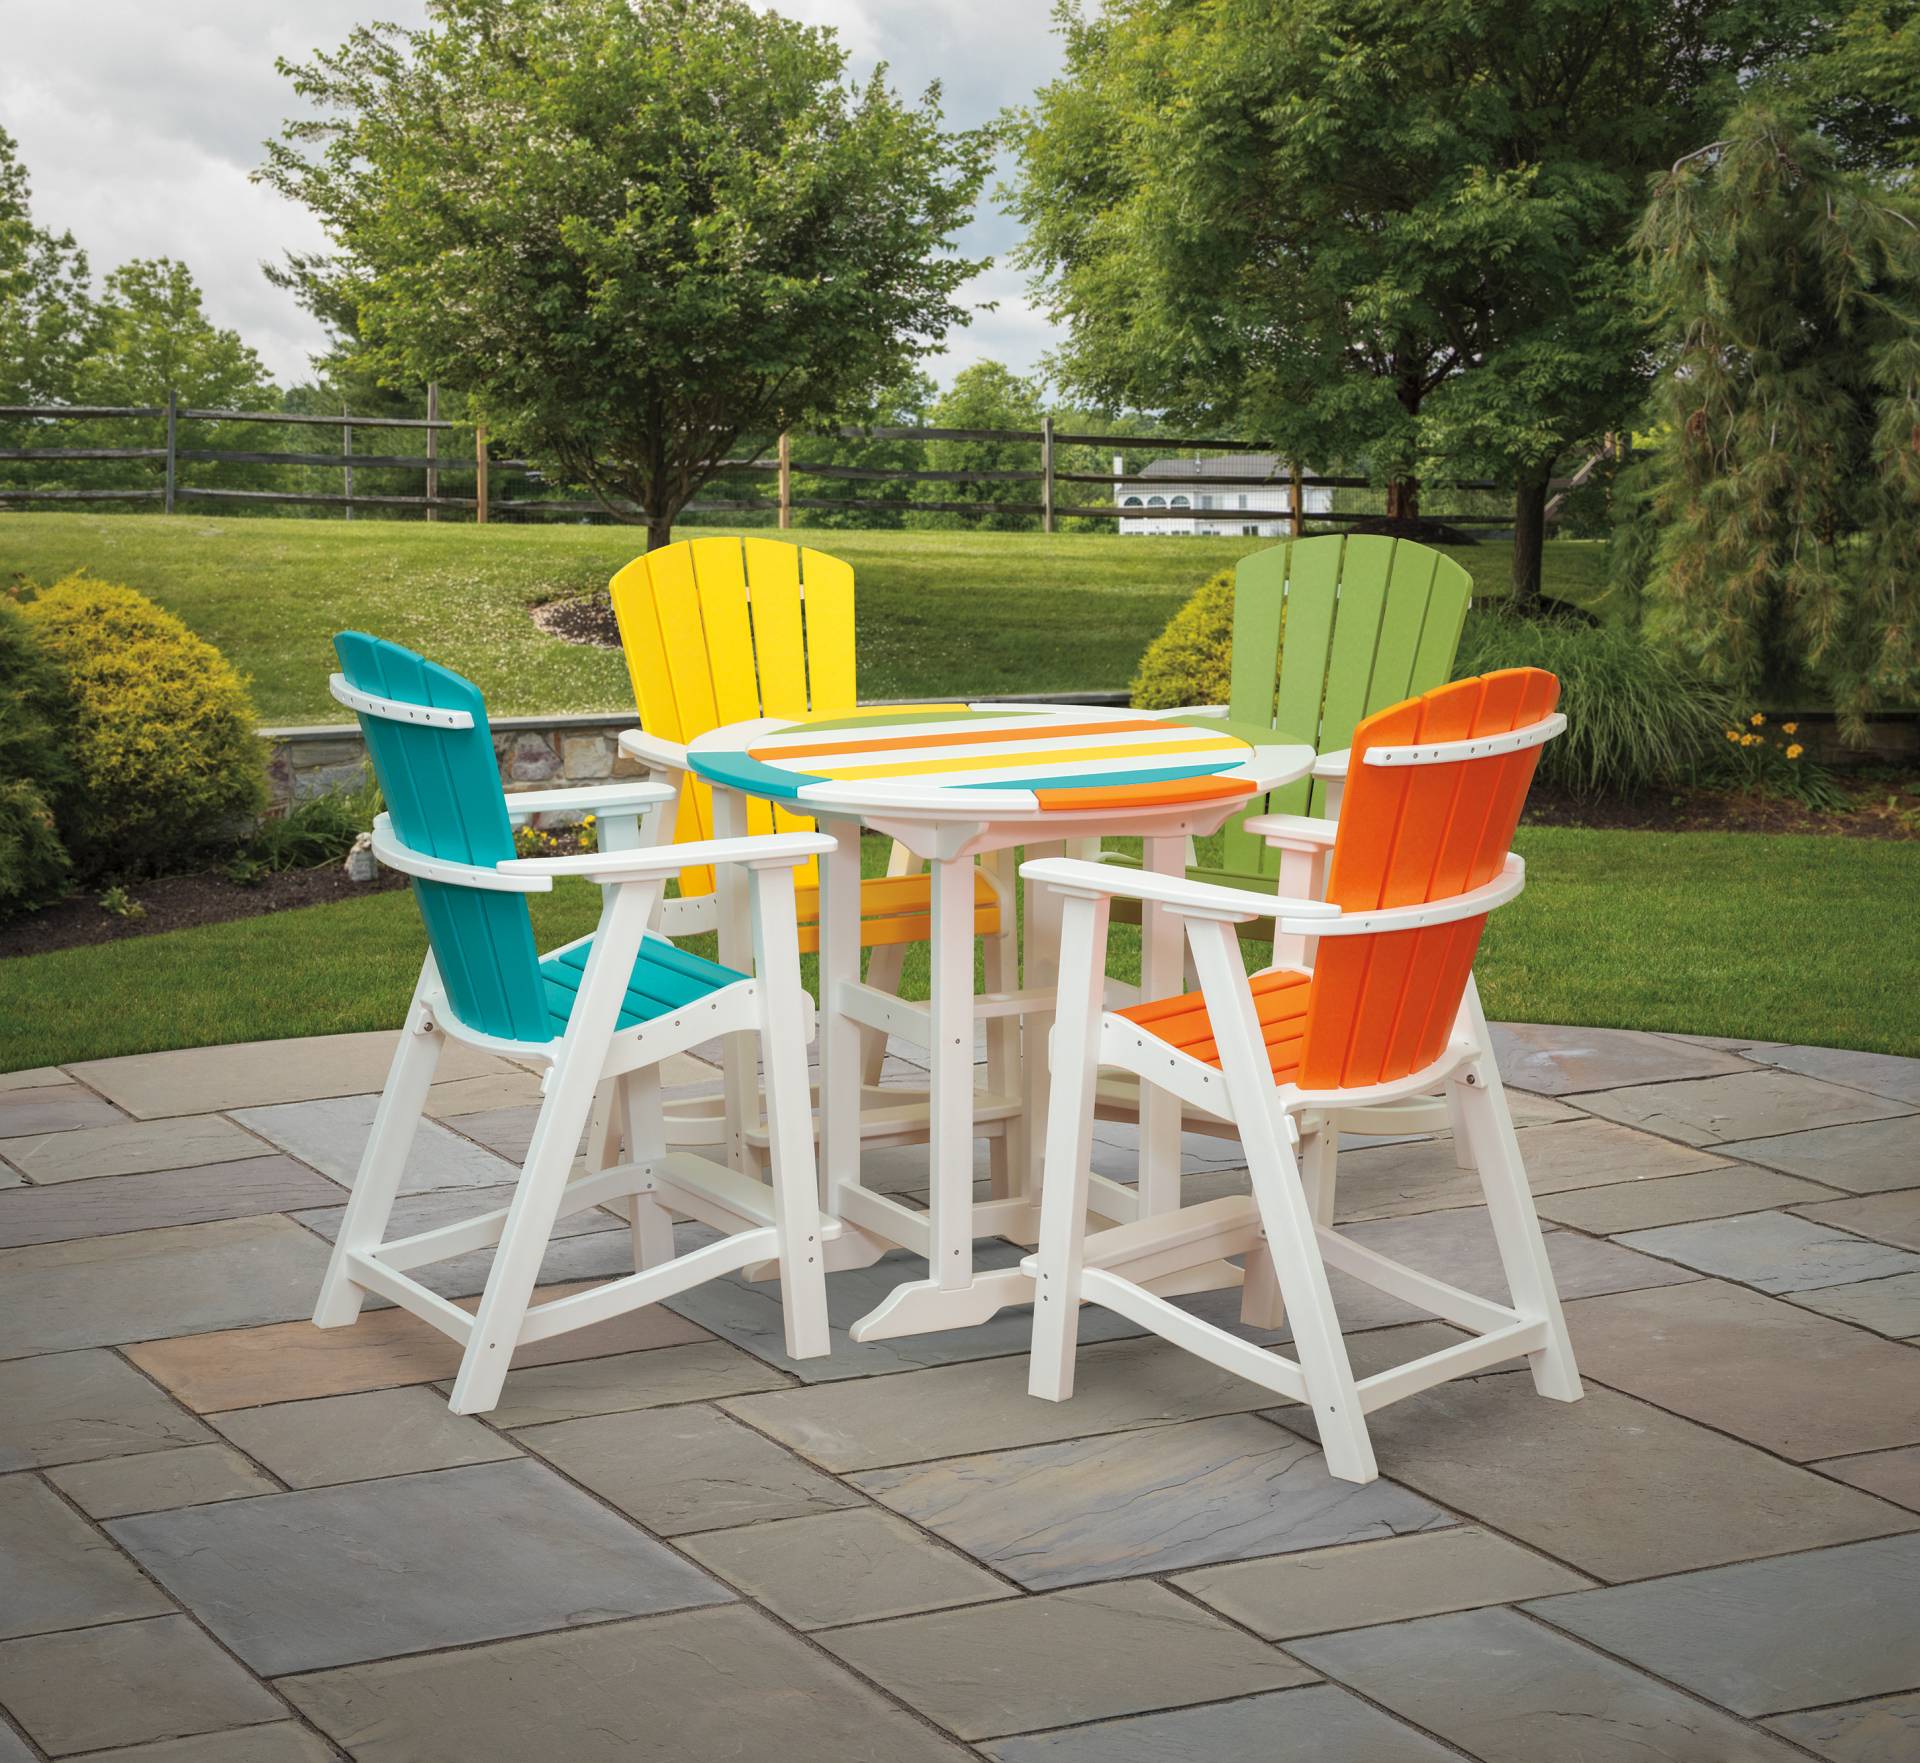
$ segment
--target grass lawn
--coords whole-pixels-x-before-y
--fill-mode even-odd
[[[1500,1019],[1720,1034],[1920,1055],[1920,900],[1913,847],[1896,843],[1814,837],[1523,828],[1519,839],[1534,885],[1492,920],[1478,969],[1489,1013]],[[154,1049],[380,1028],[401,1019],[424,945],[412,900],[397,891],[342,904],[0,962],[7,1007],[0,1021],[0,1070]],[[585,884],[530,898],[542,947],[590,930],[598,896]],[[1111,969],[1122,978],[1137,973],[1137,933],[1116,929]],[[908,991],[925,996],[924,948],[908,969]],[[868,868],[884,862],[883,848],[869,840]]]
[[[353,625],[417,648],[476,680],[500,715],[626,708],[632,699],[618,655],[560,642],[537,631],[526,614],[534,603],[599,587],[641,547],[629,528],[307,520],[29,513],[0,515],[0,589],[21,578],[47,583],[77,568],[141,589],[175,612],[249,675],[262,722],[291,725],[342,720],[326,691],[335,630]],[[1267,541],[1223,538],[835,530],[790,535],[847,558],[858,573],[860,693],[867,699],[1125,688],[1146,645],[1204,577]],[[1604,591],[1602,544],[1565,540],[1547,547],[1547,592],[1587,604]],[[1457,549],[1483,595],[1505,593],[1512,547],[1502,541]]]

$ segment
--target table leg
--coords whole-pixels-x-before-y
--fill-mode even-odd
[[[1049,1041],[1055,1015],[1051,1001],[1028,1013],[1023,1022],[1022,1092],[1027,1161],[1026,1184],[1028,1193],[1040,1192],[1050,1088]],[[1063,897],[1053,890],[1026,883],[1024,916],[1025,958],[1022,988],[1043,991],[1050,1000],[1057,985]],[[1028,860],[1062,855],[1064,844],[1028,845],[1024,854]]]
[[[722,1055],[726,1160],[731,1167],[744,1173],[756,1173],[747,1141],[747,1122],[758,1113],[758,1070],[753,1048],[747,1036],[732,1033],[724,1037]],[[752,971],[753,954],[747,873],[739,864],[722,864],[716,869],[716,900],[718,923],[718,960],[741,973]],[[736,792],[717,787],[712,791],[714,835],[717,839],[742,838],[749,832],[745,798]]]
[[[984,939],[984,979],[988,992],[1012,992],[1019,988],[1017,949],[1014,920],[1017,883],[1016,851],[1007,848],[987,854],[982,864],[1000,888],[1002,919],[1000,930]],[[1001,1132],[990,1141],[990,1193],[997,1200],[1030,1195],[1023,1119],[1004,1121]],[[996,1098],[1016,1094],[1021,1080],[1021,1022],[1016,1016],[992,1017],[987,1026],[987,1088]]]
[[[843,1194],[861,1185],[862,1037],[860,1025],[836,1007],[840,982],[860,977],[860,827],[856,822],[820,820],[820,829],[837,839],[837,848],[819,860],[821,882],[818,1020],[820,1060],[819,1107],[819,1171],[823,1207],[831,1217],[843,1216]],[[873,1263],[891,1246],[848,1224],[827,1250],[829,1272]]]
[[[1181,1201],[1180,1170],[1182,1107],[1179,1097],[1144,1081],[1140,1087],[1138,1194],[1140,1214],[1147,1217],[1179,1209]],[[1141,999],[1152,1000],[1178,994],[1182,989],[1184,937],[1178,919],[1157,904],[1145,903],[1142,910],[1141,945]],[[1142,867],[1155,873],[1176,878],[1184,874],[1185,840],[1178,836],[1145,839]]]

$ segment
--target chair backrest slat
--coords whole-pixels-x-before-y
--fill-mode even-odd
[[[635,558],[612,579],[611,594],[642,725],[658,737],[684,743],[722,724],[763,716],[788,718],[849,712],[856,707],[853,572],[845,562],[812,549],[768,539],[711,538],[680,542]],[[691,777],[682,784],[675,833],[682,841],[713,836],[712,799],[710,785]],[[748,831],[812,830],[811,818],[749,798]],[[681,893],[690,897],[713,891],[713,870],[703,866],[681,872]],[[810,865],[796,879],[812,880]]]
[[[362,711],[360,723],[396,838],[416,853],[487,867],[514,856],[513,838],[482,695],[469,681],[399,646],[355,631],[337,635],[335,645],[347,684],[380,697],[469,713],[472,726],[455,730],[399,721]],[[525,896],[415,878],[413,888],[451,1009],[460,1021],[481,1032],[522,1040],[548,1041],[552,1030]]]
[[[1363,755],[1374,747],[1426,745],[1531,727],[1554,713],[1559,682],[1540,669],[1514,669],[1449,684],[1368,717],[1354,732],[1348,781],[1328,879],[1327,898],[1351,912],[1446,900],[1484,885],[1500,875],[1539,755],[1538,746],[1486,757],[1408,765],[1368,766]],[[1441,1055],[1460,1004],[1484,923],[1483,915],[1415,930],[1321,938],[1317,949],[1298,1080],[1308,1088],[1355,1088],[1385,1082],[1420,1069]]]
[[[1359,720],[1411,695],[1440,686],[1451,671],[1472,582],[1461,566],[1429,546],[1372,535],[1319,535],[1261,551],[1241,561],[1236,574],[1230,707],[1234,721],[1274,729],[1326,752],[1348,746]],[[1243,829],[1244,813],[1227,828],[1224,868],[1242,874],[1278,874],[1278,854]],[[1324,813],[1325,786],[1304,780],[1256,800],[1247,812]]]

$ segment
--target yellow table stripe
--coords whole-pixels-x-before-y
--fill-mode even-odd
[[[981,772],[1000,773],[1028,766],[1052,775],[1070,770],[1079,762],[1119,758],[1141,758],[1171,754],[1191,755],[1247,749],[1245,743],[1233,737],[1196,733],[1190,737],[1152,742],[1095,746],[1073,746],[1022,752],[981,751],[977,758],[949,758],[864,765],[809,763],[805,769],[816,777],[838,781],[939,774],[962,778]]]

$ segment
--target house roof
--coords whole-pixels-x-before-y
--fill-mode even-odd
[[[1238,454],[1220,458],[1200,459],[1165,459],[1154,461],[1136,472],[1128,474],[1129,478],[1192,481],[1218,477],[1272,476],[1276,482],[1286,482],[1287,464],[1275,454]]]

